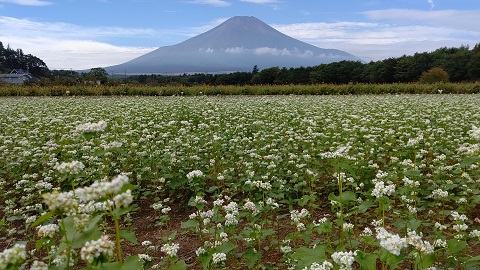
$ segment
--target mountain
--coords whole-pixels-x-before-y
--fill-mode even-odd
[[[292,67],[311,66],[344,60],[361,60],[346,52],[333,49],[323,49],[298,40],[281,33],[255,17],[243,16],[237,16],[229,19],[211,30],[175,45],[161,47],[149,53],[122,64],[105,68],[106,72],[113,73],[145,74],[154,73],[199,73],[210,72],[215,73],[242,71],[251,71],[255,64],[261,69],[275,66],[288,68]]]

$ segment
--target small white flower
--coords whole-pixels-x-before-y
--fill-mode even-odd
[[[174,257],[177,256],[177,253],[180,247],[179,244],[176,243],[170,244],[167,243],[167,244],[162,245],[161,250],[163,252],[168,256],[170,257]]]
[[[345,222],[343,225],[343,230],[347,232],[351,232],[353,230],[354,226],[354,224],[349,223]]]
[[[96,123],[94,123],[89,122],[82,124],[78,125],[75,130],[78,133],[84,133],[97,132],[101,132],[105,130],[107,126],[107,122],[103,120],[100,121]]]
[[[195,170],[190,172],[186,175],[188,179],[191,179],[195,177],[200,177],[204,176],[203,172],[199,170]]]
[[[400,255],[400,250],[407,246],[407,242],[405,238],[401,238],[398,234],[394,234],[390,233],[387,231],[382,227],[377,227],[376,230],[377,234],[376,238],[380,241],[380,245],[391,253],[395,255]]]
[[[214,264],[218,264],[222,262],[226,261],[226,254],[224,253],[214,253],[212,257],[212,260]]]
[[[79,161],[73,160],[75,161],[68,162],[56,163],[56,166],[55,164],[54,169],[59,171],[60,173],[69,174],[76,174],[83,170],[85,167],[83,163]]]
[[[2,252],[0,254],[0,269],[6,269],[9,264],[13,266],[18,265],[22,263],[26,260],[27,256],[26,248],[25,244],[15,244],[12,248],[6,249]]]
[[[53,238],[55,235],[59,230],[59,226],[56,224],[49,224],[47,225],[41,225],[37,227],[37,233],[39,237],[48,237]]]
[[[80,251],[81,259],[90,264],[92,263],[102,255],[108,258],[113,256],[115,245],[112,241],[108,240],[108,235],[103,235],[100,239],[91,241],[87,241]]]
[[[48,265],[46,263],[36,260],[31,264],[30,269],[31,270],[48,270]]]
[[[302,270],[329,270],[333,269],[333,264],[327,261],[325,261],[321,264],[315,262],[310,265],[310,267],[306,267]]]
[[[342,267],[344,267],[341,269],[351,269],[351,267],[355,259],[354,257],[357,256],[357,251],[351,252],[353,251],[348,251],[350,252],[334,252],[331,257],[332,257],[333,261]]]

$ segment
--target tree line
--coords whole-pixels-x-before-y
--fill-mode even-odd
[[[12,49],[8,44],[6,49],[0,40],[0,73],[10,73],[14,69],[20,69],[28,72],[37,78],[46,77],[50,76],[50,71],[44,61],[37,57],[30,54],[24,54],[23,49]]]
[[[318,84],[322,83],[335,84],[362,83],[372,83],[376,84],[422,82],[428,83],[441,82],[474,82],[480,80],[480,44],[476,44],[472,50],[467,46],[452,48],[443,47],[431,52],[416,53],[410,56],[404,55],[400,57],[365,63],[357,61],[341,61],[309,67],[288,68],[270,67],[260,71],[256,65],[251,72],[237,72],[226,74],[186,74],[173,76],[159,75],[141,75],[125,78],[126,82],[145,84],[177,84],[190,85],[201,84],[224,85],[269,84],[275,85],[292,84]]]
[[[247,85],[269,84],[273,85],[296,84],[318,84],[322,83],[335,84],[362,83],[373,83],[377,84],[394,83],[427,82],[474,82],[480,80],[480,44],[475,45],[471,50],[468,46],[453,47],[449,48],[443,47],[431,52],[416,53],[410,56],[404,55],[400,57],[365,63],[358,61],[341,61],[309,67],[288,68],[284,67],[269,67],[260,71],[258,67],[254,66],[251,72],[235,72],[227,74],[208,74],[204,73],[171,75],[165,74],[137,75],[133,76],[121,75],[110,75],[102,68],[92,68],[90,72],[82,73],[70,70],[49,70],[46,64],[40,59],[29,54],[25,55],[21,49],[14,50],[9,47],[5,48],[0,41],[0,73],[6,73],[14,69],[23,69],[40,79],[40,84],[77,84],[83,82],[91,82],[116,85],[126,83],[130,84],[159,85]]]

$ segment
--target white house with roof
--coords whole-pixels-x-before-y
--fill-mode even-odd
[[[38,81],[39,80],[29,73],[23,70],[19,69],[14,69],[8,74],[0,74],[0,83],[15,84],[23,84],[27,82],[33,83]]]

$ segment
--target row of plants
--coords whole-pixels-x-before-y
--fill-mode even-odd
[[[76,86],[44,86],[32,85],[28,86],[16,85],[0,85],[0,96],[109,96],[116,95],[139,96],[144,96],[201,95],[288,95],[292,94],[297,95],[344,95],[355,94],[359,95],[366,94],[437,94],[441,93],[450,94],[475,94],[480,93],[480,85],[477,83],[453,83],[431,84],[420,84],[412,83],[410,84],[343,84],[339,85],[331,84],[301,85],[248,85],[242,86],[222,85],[212,86],[208,85],[186,86],[148,86],[130,85],[108,86],[92,86],[88,85]]]
[[[480,116],[478,112],[480,101],[477,95],[365,95],[356,96],[214,96],[57,98],[53,97],[1,98],[0,139],[0,198],[2,205],[0,235],[3,250],[0,254],[0,269],[329,269],[477,269],[480,262]],[[144,232],[133,220],[154,210],[156,230],[154,234]]]

